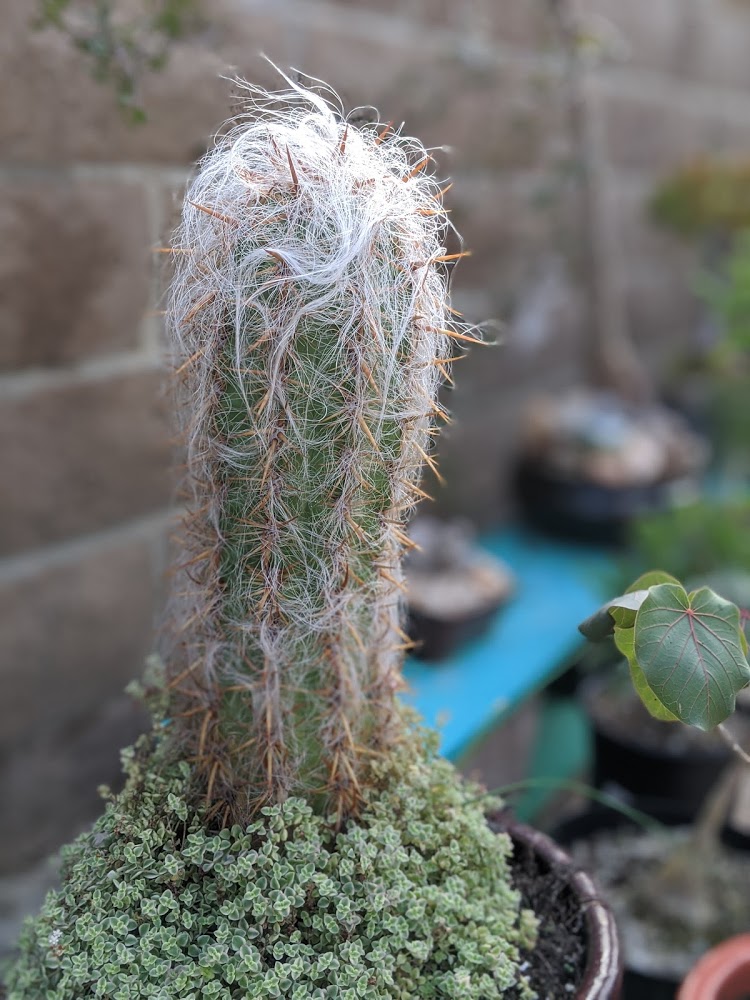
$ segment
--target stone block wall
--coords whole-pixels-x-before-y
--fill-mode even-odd
[[[257,53],[331,81],[349,106],[370,104],[435,146],[439,170],[456,181],[449,198],[454,220],[474,255],[455,271],[455,301],[471,320],[501,319],[503,349],[475,351],[457,367],[460,388],[447,400],[457,419],[442,441],[443,468],[451,485],[439,496],[444,510],[465,510],[486,524],[503,512],[503,483],[522,399],[530,390],[561,385],[581,374],[582,295],[564,260],[577,234],[575,198],[555,196],[561,160],[568,156],[561,62],[543,0],[205,0],[200,31],[176,45],[166,70],[145,80],[146,126],[130,127],[119,117],[110,92],[91,80],[83,59],[56,32],[31,30],[28,0],[5,0],[0,43],[0,631],[0,878],[31,866],[97,814],[96,784],[117,779],[119,749],[144,722],[121,692],[151,645],[163,588],[165,537],[171,518],[170,444],[162,385],[158,255],[191,163],[232,108],[232,88],[220,74],[240,73],[272,85],[273,73]],[[750,5],[736,0],[587,0],[582,4],[615,53],[596,74],[596,93],[604,124],[603,155],[606,210],[613,227],[624,308],[639,348],[659,366],[690,335],[697,313],[691,290],[696,254],[649,224],[642,205],[655,180],[688,157],[703,152],[746,153],[750,142]]]

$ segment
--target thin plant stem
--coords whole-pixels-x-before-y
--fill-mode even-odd
[[[737,756],[746,764],[750,764],[750,754],[740,746],[726,727],[722,722],[717,728],[719,734],[724,741]]]
[[[494,795],[505,797],[515,793],[540,788],[550,788],[563,791],[568,791],[578,794],[620,813],[646,830],[663,830],[664,824],[638,809],[627,805],[614,796],[600,791],[582,782],[570,779],[564,779],[539,777],[520,780],[488,791],[473,799],[469,800],[469,804]]]

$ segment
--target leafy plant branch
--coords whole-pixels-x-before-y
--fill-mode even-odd
[[[124,17],[118,0],[89,0],[85,3],[74,0],[38,0],[34,26],[38,29],[53,28],[65,35],[74,47],[85,54],[95,79],[112,87],[124,116],[133,123],[145,122],[146,114],[140,98],[140,83],[143,73],[162,69],[167,61],[171,44],[184,35],[195,14],[196,0],[145,0],[140,13],[134,16]]]
[[[738,607],[705,586],[689,592],[674,576],[654,570],[638,578],[626,593],[609,601],[578,628],[592,642],[612,636],[619,651],[627,658],[634,688],[651,716],[666,722],[681,722],[705,731],[716,729],[735,755],[702,806],[687,840],[660,867],[648,890],[649,903],[667,917],[680,913],[698,926],[712,911],[707,903],[715,891],[710,864],[697,863],[696,859],[713,858],[718,850],[721,829],[727,815],[741,764],[750,764],[750,755],[741,747],[723,723],[734,711],[737,694],[750,683],[750,668],[745,630],[748,618]]]
[[[615,644],[628,662],[634,688],[650,714],[663,721],[679,721],[706,731],[717,728],[736,754],[750,764],[750,758],[722,725],[734,710],[737,694],[750,683],[750,668],[745,630],[747,619],[737,606],[705,586],[689,592],[677,579],[661,571],[652,571],[641,576],[625,593],[611,600],[578,627],[583,635],[594,642],[613,635]]]

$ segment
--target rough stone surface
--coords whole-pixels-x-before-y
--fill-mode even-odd
[[[548,50],[554,46],[556,37],[554,22],[549,13],[548,4],[540,3],[536,0],[505,0],[501,3],[491,0],[474,0],[474,6],[477,10],[477,26],[481,32],[487,32],[492,40],[514,47],[531,50]],[[455,3],[451,5],[449,0],[443,0],[446,6],[452,7],[455,17],[460,15],[461,4]]]
[[[692,22],[690,15],[690,1],[680,0],[627,0],[626,4],[618,0],[580,0],[580,7],[587,29],[598,40],[604,60],[636,71],[644,67],[666,73],[674,72],[685,58],[685,49],[690,46]]]
[[[664,378],[696,341],[704,308],[694,290],[702,267],[699,248],[656,225],[649,217],[645,206],[657,178],[637,178],[619,175],[614,172],[608,185],[609,208],[618,237],[619,272],[629,327],[642,356],[646,359],[650,370]]]
[[[137,184],[100,180],[88,181],[47,173],[40,176],[0,181],[0,369],[52,366],[137,348],[140,319],[148,306],[150,251],[149,224],[144,188]]]
[[[447,143],[452,149],[446,165],[453,171],[465,167],[499,170],[537,169],[549,165],[559,147],[563,116],[560,100],[559,78],[540,67],[531,68],[508,64],[498,66],[489,61],[484,63],[457,48],[433,67],[434,78],[433,93],[441,112],[419,122],[419,132],[428,144]]]
[[[351,9],[364,10],[374,13],[389,15],[398,14],[412,16],[421,14],[422,0],[332,0],[346,10]]]
[[[524,297],[528,285],[534,282],[542,257],[548,254],[568,252],[570,239],[558,228],[567,209],[568,194],[555,190],[555,178],[551,173],[539,172],[532,175],[515,172],[504,176],[479,175],[457,176],[453,189],[446,195],[446,203],[451,210],[451,218],[463,240],[463,246],[472,254],[456,265],[453,277],[453,289],[457,295],[467,288],[485,289],[491,297],[497,317],[508,319]],[[449,241],[449,252],[457,252],[461,246],[455,238]]]
[[[685,19],[688,38],[677,67],[681,75],[708,85],[746,90],[750,85],[750,61],[747,56],[750,49],[750,6],[743,0],[692,0],[692,13]]]
[[[4,580],[0,588],[0,681],[4,693],[0,703],[0,798],[5,804],[0,813],[0,874],[19,871],[57,846],[98,814],[97,784],[118,780],[120,750],[144,724],[142,714],[122,692],[127,682],[141,672],[144,657],[151,645],[158,590],[152,546],[148,539],[137,539],[111,544],[71,562],[29,576]]]
[[[533,51],[545,50],[551,44],[553,36],[553,23],[548,14],[546,4],[533,0],[504,0],[500,3],[495,0],[421,0],[421,17],[427,25],[451,30],[457,33],[482,38],[505,46]]]
[[[4,488],[0,497],[0,554],[16,553],[101,529],[161,509],[169,502],[172,491],[170,474],[171,452],[166,426],[161,372],[148,371],[51,389],[44,388],[0,402],[0,453],[3,457]]]
[[[601,97],[606,124],[607,137],[606,154],[613,165],[667,173],[687,161],[706,154],[717,155],[744,154],[750,145],[750,115],[745,110],[741,118],[718,98],[714,104],[691,107],[681,100],[677,106],[657,93],[639,94],[618,92],[617,87],[605,81],[601,89]]]
[[[189,163],[202,154],[216,129],[233,111],[231,89],[224,78],[239,72],[267,83],[272,74],[257,56],[264,50],[285,65],[296,62],[291,38],[295,28],[257,9],[241,11],[235,0],[223,0],[213,5],[205,24],[173,47],[165,70],[144,75],[142,82],[142,103],[149,117],[145,125],[133,126],[118,111],[112,89],[93,80],[86,61],[67,39],[52,29],[34,30],[31,26],[28,0],[7,0],[0,42],[0,146],[5,160],[18,164],[55,164],[74,161],[109,162]]]
[[[304,64],[312,75],[330,75],[334,65],[336,86],[348,108],[368,104],[377,107],[383,120],[404,121],[406,133],[418,135],[428,148],[434,147],[440,170],[454,172],[464,166],[494,169],[527,168],[549,159],[559,133],[561,111],[557,97],[559,89],[554,77],[542,68],[531,69],[509,64],[500,66],[484,53],[462,47],[457,37],[449,47],[422,45],[416,48],[411,36],[397,37],[386,47],[374,37],[351,38],[344,30],[328,24],[318,30],[313,23],[305,33]]]

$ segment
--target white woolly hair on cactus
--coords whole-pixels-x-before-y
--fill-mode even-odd
[[[178,730],[192,747],[209,808],[226,822],[246,817],[262,804],[300,793],[314,796],[341,818],[355,814],[370,760],[402,737],[396,701],[405,638],[399,627],[405,518],[420,495],[419,480],[440,410],[435,397],[451,356],[451,338],[473,339],[450,324],[444,239],[447,223],[439,185],[428,169],[432,159],[421,143],[381,125],[354,126],[330,97],[286,79],[288,89],[273,93],[245,84],[249,106],[203,159],[188,191],[174,245],[175,271],[168,310],[182,388],[181,412],[186,439],[187,509],[176,634],[181,652],[173,652],[169,668]]]

